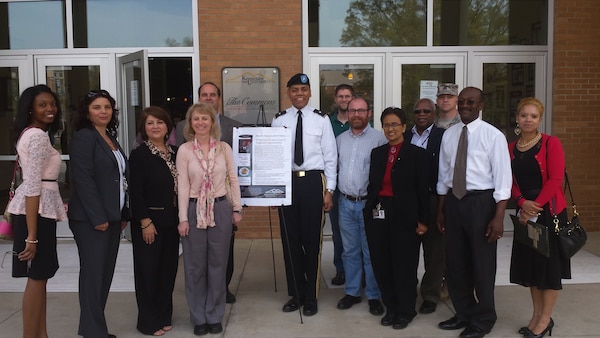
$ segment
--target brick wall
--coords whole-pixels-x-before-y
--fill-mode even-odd
[[[198,0],[198,11],[201,82],[212,81],[222,86],[221,68],[226,67],[280,67],[281,109],[289,106],[290,102],[286,94],[286,81],[296,73],[302,71],[302,12],[301,1],[251,0]],[[245,209],[242,223],[239,226],[237,238],[270,238],[269,222],[269,209],[265,207],[250,207]],[[276,208],[271,208],[271,217],[274,236],[279,238],[279,223]]]
[[[589,231],[600,231],[600,43],[600,8],[598,0],[555,0],[553,95],[552,133],[560,138],[564,148],[568,172],[579,212],[583,223]]]

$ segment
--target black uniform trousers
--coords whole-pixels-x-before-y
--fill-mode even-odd
[[[137,328],[142,334],[150,335],[166,326],[172,326],[173,302],[172,298],[178,266],[179,254],[179,234],[174,224],[170,227],[159,227],[153,243],[149,244],[145,243],[143,239],[140,224],[136,221],[131,228],[134,263],[134,278],[138,311]]]
[[[492,329],[497,318],[495,309],[494,292],[497,261],[497,241],[489,242],[485,234],[490,221],[494,217],[496,209],[496,203],[493,197],[493,189],[474,192],[469,192],[460,201],[450,192],[446,195],[444,208],[446,236],[446,275],[449,293],[456,311],[456,317],[466,321],[484,331],[488,331]]]
[[[297,172],[292,172],[292,205],[279,207],[279,214],[287,282],[288,294],[301,300],[312,301],[317,300],[319,283],[322,239],[322,230],[324,223],[323,200],[325,180],[322,170],[305,171],[303,176]]]
[[[383,198],[379,200],[385,213],[385,219],[373,219],[372,211],[365,211],[365,230],[369,247],[371,262],[377,283],[381,292],[383,302],[389,312],[408,319],[416,317],[417,279],[417,271],[419,259],[419,250],[420,242],[416,230],[416,224],[412,225],[400,224],[398,212],[402,210],[392,198]]]
[[[428,230],[425,234],[421,236],[421,241],[423,248],[423,252],[425,272],[421,280],[420,291],[423,300],[437,303],[440,298],[441,287],[445,271],[445,236],[438,228],[436,222],[438,202],[438,196],[431,192],[429,196],[430,210],[430,221],[427,225]]]

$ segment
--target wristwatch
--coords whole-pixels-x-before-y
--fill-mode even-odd
[[[236,213],[242,214],[242,210],[234,210],[235,214]]]
[[[332,194],[334,193],[334,190],[330,189],[327,189],[326,191]]]

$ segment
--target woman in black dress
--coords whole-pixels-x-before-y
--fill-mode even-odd
[[[517,201],[520,223],[525,224],[530,220],[548,227],[550,254],[549,258],[516,241],[513,241],[510,274],[510,282],[530,288],[533,306],[533,314],[528,325],[518,331],[527,337],[542,337],[547,333],[551,333],[554,323],[551,316],[558,294],[558,290],[562,289],[561,279],[571,279],[569,258],[562,255],[558,247],[558,240],[553,231],[554,227],[553,221],[555,213],[563,224],[566,220],[566,201],[561,187],[565,168],[564,152],[560,141],[555,137],[540,133],[538,129],[542,119],[544,108],[539,100],[529,97],[521,100],[518,107],[516,132],[521,131],[521,137],[508,145],[511,156],[513,175],[512,197]]]
[[[173,129],[173,124],[167,112],[160,107],[150,106],[142,111],[138,127],[143,143],[132,151],[130,158],[132,211],[134,220],[131,227],[133,247],[135,285],[138,310],[137,329],[143,334],[161,336],[172,329],[173,302],[172,297],[178,265],[179,243],[179,234],[177,230],[178,219],[176,206],[177,172],[175,165],[176,147],[167,144],[168,137]]]

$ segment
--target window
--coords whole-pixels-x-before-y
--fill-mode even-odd
[[[0,2],[0,49],[27,49],[66,48],[66,33],[64,17],[64,0],[53,0],[51,1],[15,2]]]
[[[119,47],[168,47],[193,46],[192,2],[188,0],[87,0],[85,1],[73,1],[74,46],[80,48]]]

